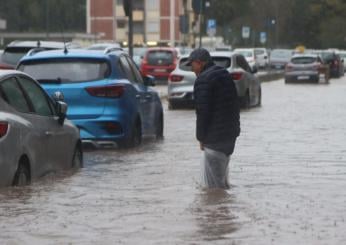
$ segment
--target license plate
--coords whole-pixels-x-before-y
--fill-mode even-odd
[[[158,72],[166,72],[166,69],[156,69],[153,71]]]
[[[298,76],[297,79],[300,80],[306,80],[310,78],[309,76]]]

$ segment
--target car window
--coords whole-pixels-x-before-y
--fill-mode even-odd
[[[21,63],[18,69],[34,77],[41,83],[74,83],[92,81],[104,79],[110,76],[110,67],[107,61],[102,59],[62,59],[58,59],[40,60]]]
[[[237,66],[248,72],[251,72],[251,69],[246,60],[244,57],[245,56],[239,55],[237,55],[236,60],[236,62]]]
[[[16,65],[21,58],[32,48],[26,47],[21,48],[17,47],[15,48],[11,48],[9,47],[8,49],[7,47],[2,55],[2,59],[5,63],[13,65]]]
[[[127,57],[127,60],[133,72],[133,73],[135,76],[137,83],[143,83],[143,80],[141,75],[139,71],[138,70],[137,66],[131,61],[129,57]]]
[[[254,56],[253,52],[252,51],[242,50],[237,50],[236,53],[243,55],[245,57],[250,58]]]
[[[271,53],[271,58],[290,58],[292,56],[292,52],[288,50],[273,50]]]
[[[262,50],[255,50],[255,54],[258,55],[263,55],[265,52]]]
[[[24,95],[15,78],[10,78],[5,80],[0,83],[1,89],[3,93],[4,98],[6,102],[17,110],[21,112],[30,112],[30,108],[27,100],[26,100]]]
[[[212,59],[215,64],[222,67],[227,68],[231,66],[231,59],[227,57],[220,57],[212,56]],[[186,71],[192,71],[191,66],[189,66],[185,65],[186,62],[188,58],[187,57],[185,58],[180,59],[179,65],[179,69]]]
[[[35,112],[39,115],[44,116],[51,116],[53,115],[51,106],[50,105],[48,101],[47,96],[43,90],[33,81],[30,79],[23,77],[18,77],[18,80],[20,84],[24,89],[30,100]]]
[[[133,72],[125,56],[121,56],[120,59],[120,65],[123,72],[127,79],[131,82],[137,82],[137,81],[134,74],[133,73]]]
[[[310,64],[316,62],[317,62],[317,57],[294,57],[296,58],[292,58],[291,62],[294,64]]]
[[[174,60],[174,56],[173,52],[166,50],[156,50],[154,51],[149,51],[147,54],[147,61],[149,65],[168,65],[173,64]]]

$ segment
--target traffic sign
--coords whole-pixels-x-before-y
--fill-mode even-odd
[[[210,36],[215,36],[216,32],[216,20],[214,19],[208,19],[207,24],[207,34]]]
[[[243,26],[242,29],[242,36],[244,39],[248,39],[250,36],[250,27],[246,26]]]
[[[260,43],[264,44],[265,42],[266,44],[267,38],[266,32],[260,32]]]

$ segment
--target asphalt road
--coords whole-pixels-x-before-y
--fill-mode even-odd
[[[346,77],[338,79],[332,79],[329,84],[286,84],[281,80],[262,84],[262,106],[241,111],[241,132],[230,166],[231,189],[226,191],[204,189],[199,185],[201,152],[195,139],[195,113],[191,109],[168,111],[165,102],[165,139],[161,141],[146,139],[140,147],[130,150],[104,150],[85,152],[85,168],[75,173],[64,173],[47,177],[28,187],[20,188],[7,188],[0,190],[0,244],[247,244],[262,245],[275,244],[346,244],[346,194],[344,190],[346,185],[346,112]]]

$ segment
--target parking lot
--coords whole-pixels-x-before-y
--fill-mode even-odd
[[[161,141],[146,139],[140,147],[129,150],[92,150],[85,153],[85,167],[77,172],[67,172],[48,176],[26,187],[6,188],[0,190],[0,240],[2,244],[208,244],[253,244],[345,244],[346,196],[344,192],[345,180],[345,131],[346,77],[332,79],[329,84],[284,84],[283,79],[262,84],[263,97],[262,106],[241,111],[242,132],[231,160],[230,171],[231,189],[227,191],[205,190],[199,186],[201,152],[195,139],[195,115],[193,109],[169,110],[165,101],[165,138]]]

